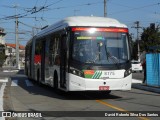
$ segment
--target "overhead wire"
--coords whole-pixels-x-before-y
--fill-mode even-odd
[[[154,6],[160,5],[160,3],[156,3],[152,4],[139,7],[128,9],[130,10],[124,10],[112,13],[108,14],[111,15],[116,14],[129,12],[132,11],[141,9]]]
[[[59,9],[57,10],[62,9],[74,7],[87,6],[99,4],[101,3],[102,4],[104,2],[100,1],[102,2],[98,2],[90,3],[80,4],[68,6],[62,6],[49,9],[50,10]]]
[[[61,9],[73,7],[87,6],[91,5],[95,5],[99,3],[103,3],[104,2],[99,2],[89,3],[81,4],[68,6],[64,6],[53,8],[49,8],[51,9],[47,8],[62,1],[64,0],[59,0],[51,4],[44,6],[43,6],[39,8],[38,9],[35,5],[34,7],[30,9],[31,8],[26,8],[29,10],[26,10],[26,12],[19,14],[15,15],[17,16],[14,15],[1,18],[0,19],[1,20],[15,19],[15,17],[22,18],[32,14],[34,14],[42,11],[43,13],[45,10],[49,11],[47,10]],[[38,0],[37,1],[38,3]]]

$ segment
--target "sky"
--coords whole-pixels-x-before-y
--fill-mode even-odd
[[[27,41],[31,38],[33,34],[35,34],[39,31],[38,27],[39,28],[43,27],[47,25],[50,25],[66,17],[73,16],[92,16],[90,15],[103,17],[104,15],[104,0],[0,0],[0,27],[4,28],[6,33],[7,33],[5,37],[6,43],[15,43],[15,17],[14,19],[15,14],[19,15],[20,18],[18,18],[19,24],[18,29],[21,34],[19,34],[19,43],[23,45],[25,45]],[[160,22],[160,0],[107,0],[107,10],[106,8],[107,13],[107,17],[112,18],[114,18],[127,25],[129,29],[129,32],[133,34],[133,39],[136,39],[137,34],[136,31],[135,26],[135,22],[138,21],[140,22],[140,27],[144,28],[149,26],[151,24],[149,23],[154,23],[159,26]],[[144,30],[140,29],[140,33]]]

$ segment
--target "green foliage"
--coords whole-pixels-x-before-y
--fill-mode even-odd
[[[152,46],[160,46],[160,35],[159,26],[155,27],[150,26],[148,27],[143,29],[143,31],[141,35],[141,40],[139,41],[140,47],[140,52],[147,51],[149,51],[149,47]],[[138,42],[137,40],[133,42],[132,47],[132,52],[133,50],[132,54],[132,58],[136,60],[137,58],[138,60]],[[160,48],[158,51],[160,52]]]
[[[5,51],[5,46],[1,44],[0,45],[0,66],[1,68],[6,58]]]
[[[132,50],[132,57],[134,60],[138,60],[138,45],[136,40],[134,43],[133,41]]]
[[[148,27],[143,29],[143,32],[141,38],[141,44],[140,45],[141,51],[145,51],[144,50],[148,51],[148,47],[151,46],[155,46],[160,45],[160,37],[159,26],[155,27],[157,28]]]
[[[131,54],[133,60],[134,58],[135,60],[138,59],[137,54],[138,53],[137,50],[137,43],[133,41],[131,35],[129,35],[129,36],[131,47],[132,56]]]

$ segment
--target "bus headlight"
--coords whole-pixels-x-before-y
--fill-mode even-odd
[[[71,73],[78,76],[83,77],[84,77],[84,76],[83,72],[74,68],[70,68],[70,73]]]
[[[132,70],[130,69],[126,70],[124,73],[124,77],[126,77],[132,73]]]

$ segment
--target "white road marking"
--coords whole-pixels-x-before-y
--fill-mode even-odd
[[[18,80],[12,80],[11,85],[12,86],[18,86]]]
[[[8,82],[8,78],[2,78],[4,79],[0,78],[0,82]]]
[[[27,86],[33,86],[33,83],[28,80],[25,80]]]

